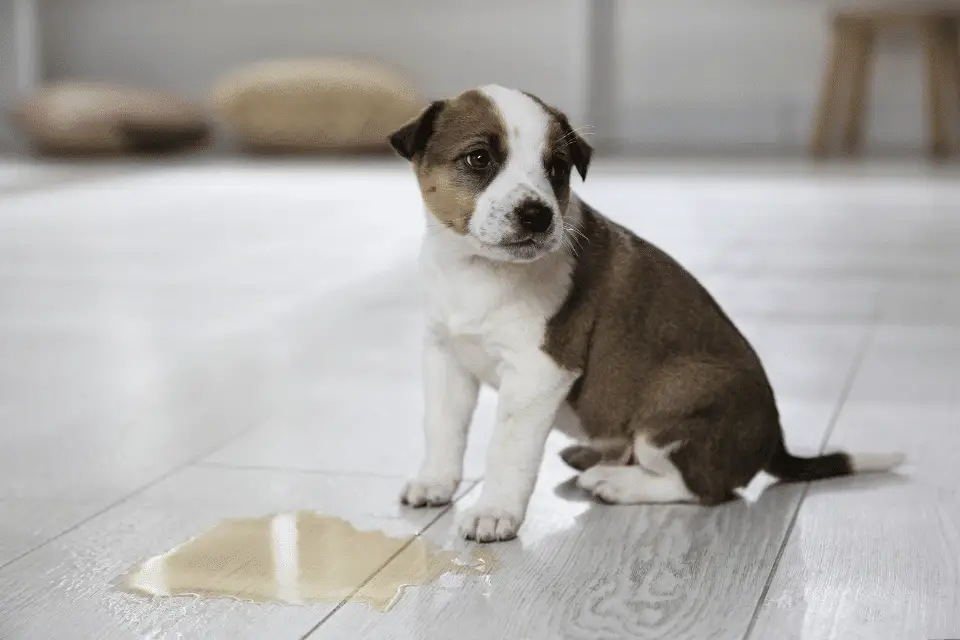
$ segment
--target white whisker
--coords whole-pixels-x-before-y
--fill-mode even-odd
[[[558,141],[563,142],[576,136],[579,135],[587,136],[594,135],[594,132],[590,131],[586,131],[587,128],[591,129],[594,127],[591,125],[584,125],[577,128],[572,129],[563,135]]]

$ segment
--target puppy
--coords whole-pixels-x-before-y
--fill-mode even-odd
[[[486,86],[431,105],[390,137],[391,146],[413,166],[427,212],[427,227],[420,258],[425,283],[427,327],[423,355],[426,451],[418,476],[403,489],[402,502],[413,507],[449,504],[461,480],[467,432],[482,383],[499,389],[499,401],[481,496],[459,523],[462,536],[483,542],[514,539],[525,516],[550,430],[556,425],[584,443],[563,453],[565,461],[582,471],[577,484],[603,502],[620,504],[691,502],[712,506],[732,499],[762,469],[783,481],[807,481],[859,472],[890,470],[903,459],[897,455],[851,456],[842,452],[802,459],[786,451],[774,395],[760,361],[750,344],[697,280],[661,250],[602,216],[570,191],[573,170],[585,180],[593,151],[561,112],[532,95],[499,86]]]

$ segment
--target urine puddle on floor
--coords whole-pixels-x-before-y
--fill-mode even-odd
[[[257,518],[224,520],[200,535],[163,554],[149,559],[130,571],[120,583],[121,590],[139,595],[166,596],[226,597],[257,602],[277,602],[291,604],[338,603],[346,599],[364,602],[374,610],[385,611],[393,607],[407,588],[434,583],[444,575],[481,576],[489,574],[495,567],[494,558],[484,549],[474,547],[469,557],[462,560],[455,551],[443,551],[421,537],[394,537],[378,531],[361,531],[345,520],[312,512],[295,512]]]

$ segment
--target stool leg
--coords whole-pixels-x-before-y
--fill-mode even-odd
[[[831,127],[837,110],[838,96],[842,79],[844,64],[848,57],[849,45],[849,21],[842,18],[836,18],[833,23],[831,49],[824,75],[819,105],[811,141],[811,153],[818,158],[828,155],[831,133]]]
[[[873,64],[873,56],[875,36],[873,26],[865,21],[860,21],[851,28],[851,56],[852,76],[850,101],[845,126],[843,140],[843,151],[849,154],[854,153],[858,150],[862,139],[864,115],[867,109],[867,97],[869,81]]]
[[[945,69],[948,75],[947,79],[948,91],[952,89],[951,97],[953,101],[947,111],[951,117],[951,121],[955,126],[960,124],[960,18],[948,18],[943,20],[944,42],[944,53]]]
[[[921,26],[921,36],[925,53],[926,65],[926,98],[930,132],[929,151],[932,158],[938,159],[948,155],[950,146],[947,125],[945,105],[942,94],[943,60],[943,41],[940,26],[937,20],[926,20]]]

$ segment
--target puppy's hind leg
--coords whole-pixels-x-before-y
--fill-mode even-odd
[[[628,465],[633,458],[633,446],[631,440],[618,438],[593,440],[585,444],[577,444],[571,445],[562,450],[559,455],[566,464],[575,470],[581,472],[599,464],[612,465]]]
[[[697,501],[696,496],[688,490],[679,473],[656,475],[638,465],[618,466],[596,465],[581,474],[576,484],[600,500],[610,504],[680,503]]]
[[[588,445],[575,444],[567,447],[562,450],[559,455],[564,462],[573,469],[579,472],[582,472],[598,464],[602,461],[602,455],[600,451]]]
[[[628,504],[694,502],[698,499],[689,489],[678,469],[672,463],[668,455],[676,448],[676,444],[665,448],[654,447],[641,435],[634,440],[630,458],[633,464],[621,464],[613,466],[597,465],[585,470],[578,479],[578,485],[602,501],[613,504]]]

